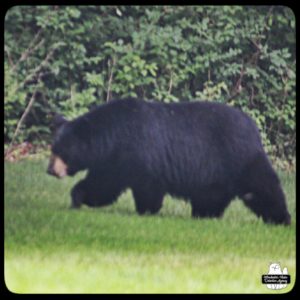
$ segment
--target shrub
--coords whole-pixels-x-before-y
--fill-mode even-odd
[[[295,16],[288,7],[278,6],[81,6],[14,6],[6,13],[5,24],[5,142],[11,142],[16,126],[36,89],[38,89],[34,102],[22,125],[16,141],[26,140],[35,142],[48,141],[50,136],[47,115],[53,110],[62,112],[70,118],[86,112],[89,108],[114,98],[131,96],[160,101],[193,101],[197,99],[222,102],[239,107],[251,115],[258,124],[268,153],[279,162],[293,162],[295,147],[295,69],[296,65],[295,46]]]

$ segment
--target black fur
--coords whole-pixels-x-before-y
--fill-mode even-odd
[[[257,127],[249,117],[237,109],[222,104],[207,102],[172,104],[155,103],[132,99],[112,101],[70,122],[64,122],[58,130],[52,148],[53,153],[61,157],[68,166],[68,174],[72,175],[81,170],[88,169],[88,175],[71,190],[73,207],[79,207],[83,203],[93,207],[112,203],[125,188],[130,187],[133,192],[137,211],[141,214],[146,212],[157,213],[161,207],[165,193],[191,200],[193,217],[220,217],[234,196],[244,199],[245,204],[266,222],[289,224],[290,218],[280,183],[263,149]]]

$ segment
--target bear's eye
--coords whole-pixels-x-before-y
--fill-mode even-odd
[[[58,156],[61,156],[62,153],[60,152],[62,152],[56,144],[53,144],[51,148],[52,153]]]
[[[51,147],[51,150],[53,154],[56,154],[57,150],[57,148],[54,143]]]
[[[58,157],[59,157],[66,163],[67,163],[67,159],[66,159],[67,157],[66,152],[63,150],[59,149],[59,147],[56,147],[58,146],[54,144],[54,146],[53,144],[51,150],[52,154],[53,154]]]
[[[67,156],[66,152],[63,152],[61,151],[57,154],[67,165],[69,161],[68,158],[68,154]]]

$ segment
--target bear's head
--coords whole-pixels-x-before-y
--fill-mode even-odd
[[[54,137],[51,149],[51,155],[48,166],[47,173],[58,178],[62,178],[67,175],[72,176],[79,171],[87,168],[86,163],[88,155],[88,131],[85,119],[77,119],[73,121],[67,121],[63,116],[56,114],[53,119],[53,129]]]

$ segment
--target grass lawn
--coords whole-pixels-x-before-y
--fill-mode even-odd
[[[74,178],[67,178],[60,181],[45,174],[47,164],[45,160],[27,160],[22,162],[5,164],[5,282],[10,291],[17,293],[147,293],[155,292],[166,293],[284,293],[292,289],[295,281],[295,174],[280,173],[293,223],[290,227],[266,225],[252,214],[239,200],[233,201],[222,219],[195,220],[190,217],[191,209],[189,204],[180,200],[174,201],[167,195],[160,213],[155,216],[138,216],[135,211],[131,191],[126,191],[115,204],[104,208],[92,209],[86,207],[77,211],[68,209],[70,201],[69,193],[71,188],[84,174],[79,174]],[[261,274],[267,274],[271,262],[280,262],[282,268],[286,266],[291,277],[291,283],[286,289],[274,291],[261,284]]]

